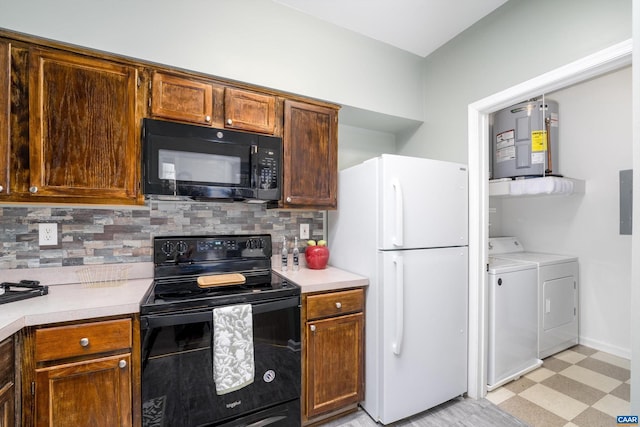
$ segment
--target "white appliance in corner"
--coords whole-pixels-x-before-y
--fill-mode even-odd
[[[466,165],[455,163],[393,155],[383,155],[338,172],[338,209],[328,213],[330,265],[368,277],[370,281],[366,294],[365,321],[365,399],[361,405],[375,421],[388,424],[426,410],[467,392],[468,232],[468,175]]]

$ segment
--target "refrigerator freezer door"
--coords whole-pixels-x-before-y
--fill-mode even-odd
[[[437,247],[464,246],[468,244],[468,175],[466,165],[427,159],[393,155],[382,155],[379,159],[378,174],[381,202],[379,206],[381,215],[378,248],[384,250]]]
[[[382,293],[377,320],[373,320],[369,315],[377,315],[374,307],[367,307],[367,321],[381,321],[379,328],[382,335],[379,357],[380,374],[375,385],[367,384],[367,399],[377,396],[379,407],[379,421],[388,424],[428,409],[466,392],[467,376],[467,273],[468,251],[466,247],[381,252],[383,271],[380,284]]]

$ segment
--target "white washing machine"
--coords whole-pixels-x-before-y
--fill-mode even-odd
[[[538,358],[542,359],[578,344],[578,258],[574,256],[544,253],[526,252],[522,244],[514,237],[489,238],[489,254],[494,257],[519,261],[530,262],[537,265],[538,275]]]
[[[488,352],[487,389],[490,391],[541,366],[542,362],[537,356],[537,267],[534,263],[501,259],[490,257],[488,269],[489,299],[489,329],[488,333],[489,343]]]

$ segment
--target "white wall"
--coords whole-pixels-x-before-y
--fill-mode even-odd
[[[467,107],[471,103],[631,37],[631,0],[511,0],[426,58],[424,70],[424,98],[425,108],[424,125],[406,140],[398,141],[400,153],[461,162],[467,162]]]
[[[587,181],[585,195],[502,199],[489,201],[501,216],[500,232],[504,235],[514,235],[520,238],[526,250],[578,255],[580,263],[580,343],[628,358],[631,353],[630,329],[631,265],[631,236],[619,234],[619,170],[632,169],[631,86],[631,66],[623,69],[545,96],[559,102],[559,154],[555,168],[562,175]]]
[[[339,28],[269,0],[112,0],[108,1],[90,0],[0,0],[0,27],[64,42],[192,70],[338,103],[392,116],[421,121],[423,116],[421,92],[421,66],[423,58]]]
[[[339,147],[338,160],[338,169],[341,170],[360,163],[368,159],[373,158],[385,153],[389,153],[393,154],[397,152],[395,135],[391,133],[371,130],[352,126],[340,125],[338,132]]]

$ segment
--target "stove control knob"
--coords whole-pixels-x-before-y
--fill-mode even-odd
[[[162,252],[167,256],[170,256],[173,252],[175,248],[175,247],[173,243],[166,241],[168,242],[163,243],[161,247]]]
[[[85,337],[86,338],[81,338],[80,342],[79,342],[82,347],[88,347],[89,343],[89,339]]]
[[[188,249],[188,246],[186,242],[182,241],[179,241],[177,245],[177,250],[180,255],[182,255],[186,253]]]

